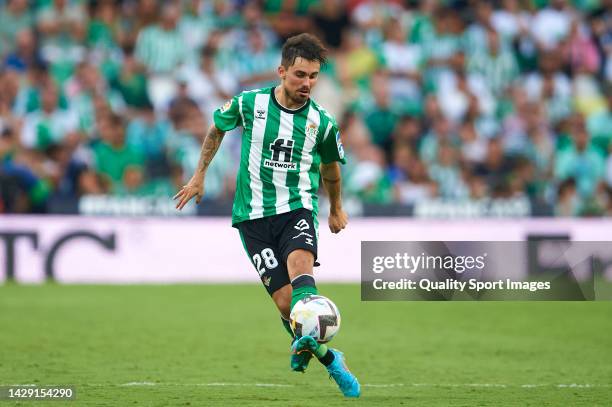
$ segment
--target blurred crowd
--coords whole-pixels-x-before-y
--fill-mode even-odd
[[[145,196],[172,196],[196,168],[201,144],[213,111],[240,90],[274,85],[283,40],[299,32],[315,32],[330,50],[330,63],[324,67],[313,97],[337,118],[349,161],[343,169],[345,197],[371,204],[414,204],[433,199],[453,201],[520,198],[551,207],[557,216],[612,216],[612,0],[391,1],[371,0],[156,1],[152,0],[0,0],[0,212],[48,212],[49,202],[88,195]],[[227,134],[207,176],[206,199],[227,200],[233,196],[240,145],[239,130]]]

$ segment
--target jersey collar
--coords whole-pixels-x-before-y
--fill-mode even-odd
[[[275,91],[276,87],[272,87],[271,90],[271,97],[272,99],[274,104],[281,110],[287,113],[294,114],[300,113],[301,112],[305,110],[310,104],[310,97],[304,104],[304,105],[297,109],[289,109],[281,105],[277,100],[275,96]]]

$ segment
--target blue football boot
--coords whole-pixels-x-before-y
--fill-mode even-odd
[[[333,353],[334,359],[332,363],[327,368],[331,378],[335,380],[345,397],[360,397],[360,385],[357,379],[349,370],[345,362],[343,353],[335,349],[330,348],[328,351]]]

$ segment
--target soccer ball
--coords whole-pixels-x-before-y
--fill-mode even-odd
[[[325,343],[330,341],[339,331],[341,321],[341,317],[337,307],[331,300],[323,296],[317,295],[310,295],[297,302],[292,309],[290,315],[291,326],[294,333],[298,338],[302,336],[311,336],[320,343]]]

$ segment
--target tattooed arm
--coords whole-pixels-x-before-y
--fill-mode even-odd
[[[204,139],[197,168],[194,174],[187,184],[175,195],[173,199],[178,201],[176,208],[180,211],[195,195],[197,204],[199,204],[204,194],[204,182],[207,169],[218,149],[225,133],[212,125]]]

